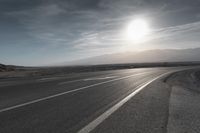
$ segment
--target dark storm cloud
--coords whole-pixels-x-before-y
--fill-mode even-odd
[[[1,39],[0,48],[0,53],[3,53],[0,58],[5,61],[4,57],[8,57],[13,58],[17,52],[21,55],[18,59],[23,55],[23,51],[28,51],[30,58],[34,60],[39,57],[44,60],[47,58],[64,60],[72,58],[80,58],[77,56],[92,56],[98,53],[98,54],[106,52],[114,51],[120,48],[124,43],[122,36],[123,31],[128,22],[137,17],[147,19],[150,23],[154,34],[151,35],[148,43],[155,44],[155,48],[159,42],[159,48],[172,46],[167,43],[176,43],[178,38],[181,42],[181,44],[177,44],[177,47],[181,48],[198,46],[198,38],[200,29],[195,27],[200,27],[199,21],[200,21],[200,0],[116,0],[0,0],[0,41]],[[15,53],[12,55],[5,54],[6,50]],[[145,47],[145,43],[140,45]],[[163,42],[163,37],[166,42]]]

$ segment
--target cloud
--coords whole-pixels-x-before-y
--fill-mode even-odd
[[[154,36],[158,38],[158,39],[160,38],[164,38],[168,37],[172,38],[179,35],[184,35],[184,34],[192,36],[199,34],[200,28],[200,21],[197,21],[197,22],[185,24],[184,25],[180,25],[176,26],[168,27],[157,29],[153,31]]]
[[[38,5],[33,8],[24,10],[9,12],[8,14],[20,19],[19,21],[29,30],[31,35],[46,42],[51,45],[66,45],[71,42],[72,47],[86,46],[86,42],[89,45],[98,45],[98,46],[102,43],[107,43],[113,40],[120,41],[119,36],[115,35],[125,23],[134,18],[134,14],[132,12],[140,10],[155,10],[154,7],[161,4],[161,8],[156,8],[156,11],[152,12],[152,14],[159,10],[167,11],[170,6],[164,2],[150,3],[144,0],[120,0],[116,1],[112,0],[104,0],[93,2],[93,4],[90,0],[86,0],[84,5],[84,2],[60,1],[56,3],[52,2],[45,4]],[[182,27],[178,26],[176,27],[171,27],[164,29],[158,29],[163,33],[159,36],[167,35],[165,34],[171,35],[178,31],[181,32],[184,30],[192,30],[184,26],[185,29]],[[82,32],[91,32],[97,36],[90,38],[91,34],[86,36],[82,36]],[[98,8],[106,8],[105,15],[103,10],[101,14],[98,12]],[[114,15],[120,12],[127,15],[118,14],[118,18]],[[98,7],[97,9],[93,10],[92,8],[94,5]],[[114,28],[118,26],[118,29]],[[77,44],[79,46],[73,46]],[[181,31],[178,29],[182,28]],[[112,44],[115,42],[111,42]],[[132,10],[130,11],[126,10]]]
[[[107,52],[114,52],[129,44],[124,40],[123,35],[126,26],[132,19],[140,17],[148,20],[152,28],[152,35],[149,36],[147,41],[138,45],[136,48],[142,48],[157,47],[161,48],[170,47],[189,47],[198,46],[200,29],[199,15],[199,1],[195,0],[190,1],[186,0],[177,0],[171,1],[165,0],[159,1],[161,0],[82,0],[84,1],[76,0],[45,0],[47,1],[36,0],[28,2],[24,0],[18,0],[18,2],[12,0],[0,2],[0,19],[10,24],[13,24],[13,27],[21,27],[17,30],[13,30],[13,34],[20,34],[20,41],[16,43],[12,43],[13,46],[21,46],[22,40],[26,40],[24,43],[31,47],[43,47],[46,51],[50,50],[66,49],[66,55],[72,51],[75,55],[83,52],[87,57],[89,53],[98,54],[92,51],[97,51],[103,54]],[[10,42],[5,40],[4,42],[10,44]],[[11,40],[15,40],[14,36]]]

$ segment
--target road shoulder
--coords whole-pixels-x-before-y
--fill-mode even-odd
[[[95,129],[91,132],[98,133],[134,133],[132,132],[139,133],[166,133],[166,127],[168,119],[168,110],[170,91],[171,90],[169,86],[165,83],[159,80],[156,81],[148,85],[145,89],[141,91],[130,100],[112,115],[100,125]]]
[[[183,73],[179,73],[175,75],[169,80],[169,84],[171,84],[172,88],[172,90],[170,98],[169,113],[169,117],[167,129],[167,133],[199,133],[200,131],[200,111],[199,113],[200,107],[200,103],[199,105],[200,98],[200,94],[198,84],[197,86],[198,82],[195,77],[194,79],[193,73],[194,72],[190,71]]]

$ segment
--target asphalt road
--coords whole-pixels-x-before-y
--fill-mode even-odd
[[[136,118],[129,120],[119,118],[119,116],[126,116],[127,108],[131,106],[127,104],[136,96],[138,92],[145,92],[146,85],[150,83],[154,80],[171,72],[183,69],[182,67],[178,68],[151,68],[131,69],[107,71],[62,75],[54,75],[47,77],[22,78],[0,79],[0,133],[69,133],[78,132],[82,133],[93,132],[117,132],[114,130],[110,130],[109,124],[113,129],[114,124],[119,131],[120,126],[120,132],[131,132],[135,129],[127,130],[128,127],[124,127],[118,123],[112,124],[112,120],[107,119],[114,116],[118,116],[119,121],[126,123],[125,121],[132,123]],[[139,106],[138,102],[130,104],[134,106],[135,109],[139,108],[141,113],[137,114],[137,116],[142,117],[143,111]],[[155,94],[147,93],[150,95],[143,95],[141,96],[143,100],[147,97]],[[116,110],[121,110],[121,113],[117,114]],[[157,110],[150,110],[155,112]],[[147,107],[151,109],[151,106]]]

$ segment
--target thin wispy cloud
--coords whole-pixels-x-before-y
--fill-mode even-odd
[[[77,0],[60,0],[54,1],[50,0],[44,1],[37,0],[33,2],[29,2],[21,0],[17,2],[13,0],[7,1],[0,1],[0,11],[2,22],[0,22],[0,26],[5,28],[0,32],[4,37],[0,38],[2,43],[0,45],[1,50],[4,49],[12,49],[17,52],[27,50],[30,54],[30,58],[36,62],[38,57],[42,56],[44,59],[53,58],[52,60],[58,60],[62,61],[76,59],[83,57],[88,57],[113,52],[118,52],[123,49],[126,45],[132,45],[126,41],[123,35],[127,25],[130,21],[136,18],[145,18],[150,24],[152,34],[148,35],[148,39],[137,46],[137,49],[134,49],[135,44],[130,50],[146,49],[151,48],[169,48],[173,46],[175,48],[183,48],[196,47],[200,46],[199,42],[200,24],[199,12],[200,12],[199,6],[200,2],[196,0],[188,1],[184,0],[184,1],[177,0],[171,1],[165,0],[163,1],[155,0],[85,0],[81,1]],[[5,53],[1,57],[2,60],[9,55]],[[10,55],[9,58],[13,58],[14,55]],[[24,64],[22,60],[20,64]],[[34,51],[30,49],[35,49]]]

